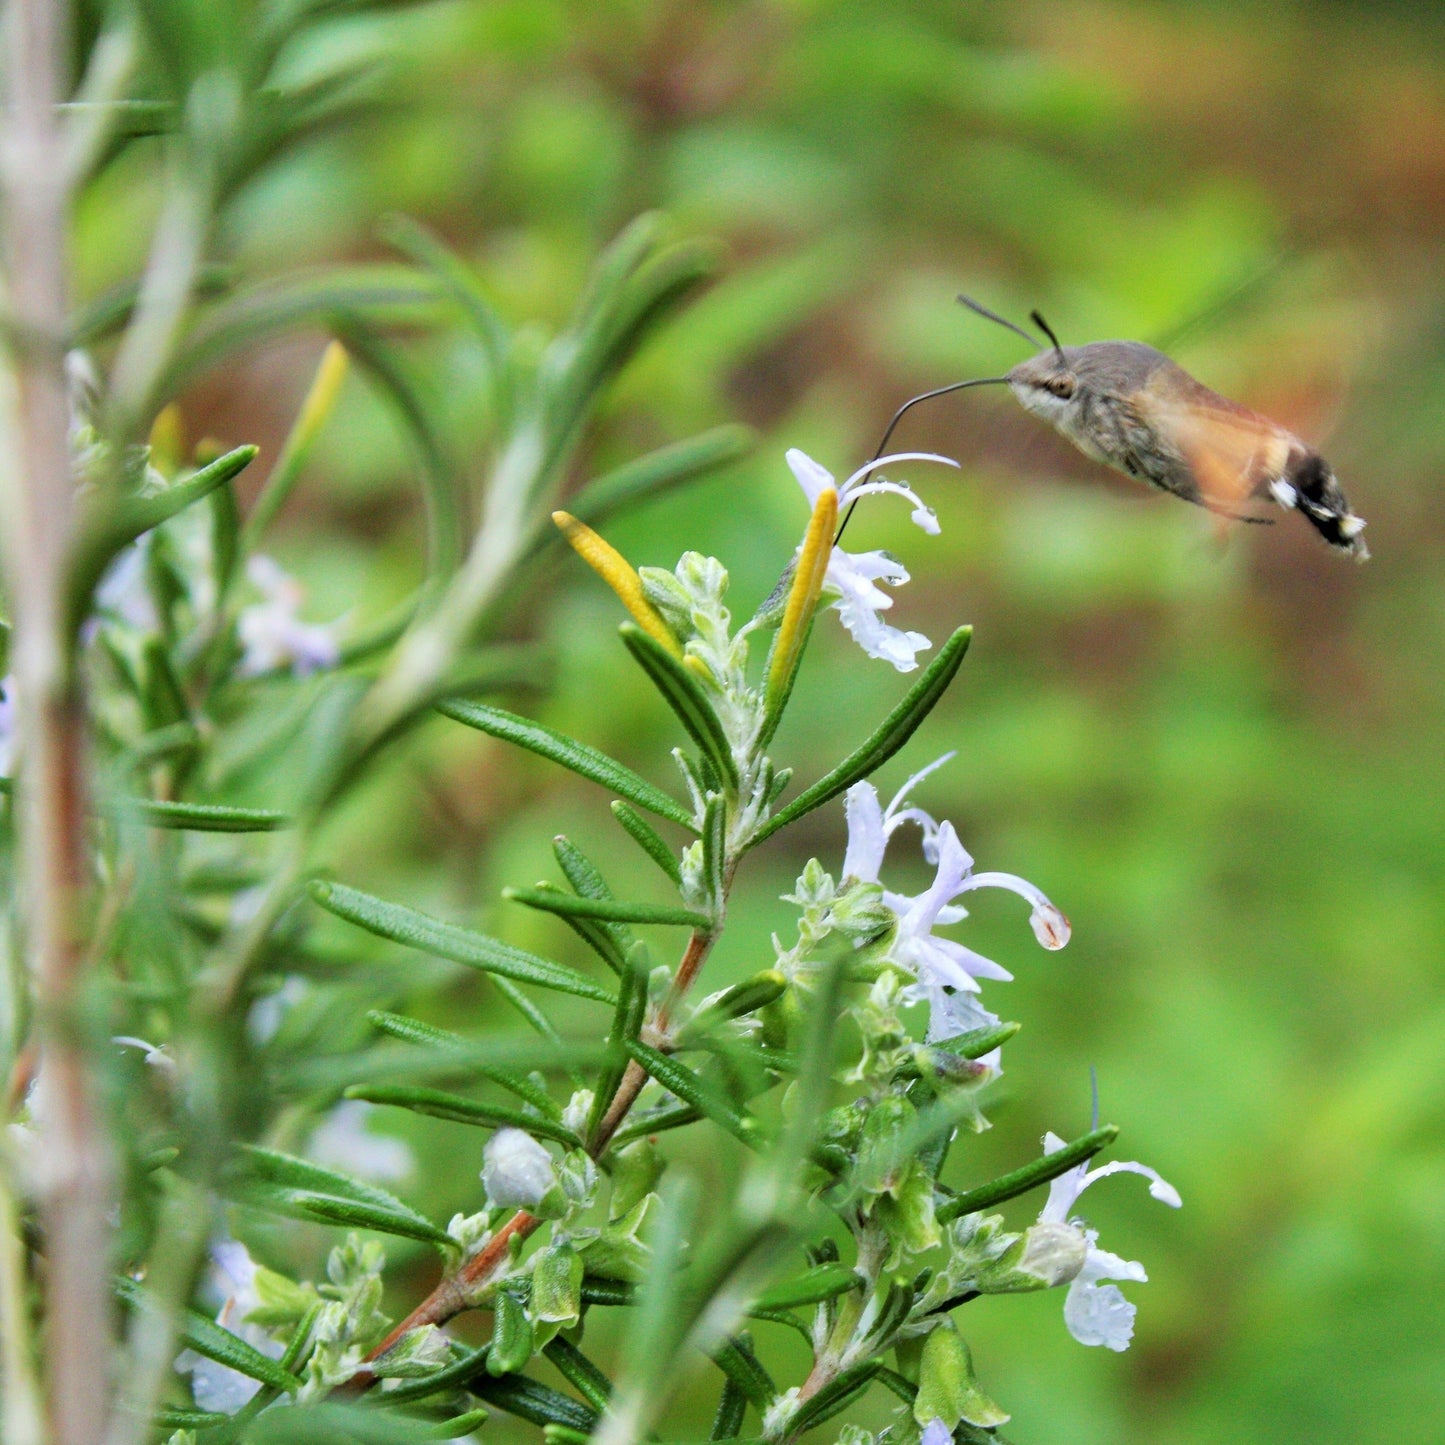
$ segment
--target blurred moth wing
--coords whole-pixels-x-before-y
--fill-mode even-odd
[[[1308,450],[1298,438],[1267,418],[1216,394],[1171,363],[1161,368],[1132,399],[1137,413],[1155,436],[1172,442],[1186,473],[1181,487],[1167,487],[1189,500],[1231,516],[1245,517],[1244,504],[1269,492],[1271,482],[1284,477],[1292,455],[1304,456]],[[1177,374],[1164,382],[1170,372]]]

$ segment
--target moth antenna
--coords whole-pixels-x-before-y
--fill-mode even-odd
[[[928,391],[911,398],[899,407],[888,424],[870,462],[875,462],[885,454],[889,442],[897,426],[905,414],[919,403],[971,387],[992,384],[1007,384],[1007,377],[968,380]],[[834,546],[840,540],[859,499],[855,499],[849,507],[840,524],[834,538]]]
[[[1030,318],[1035,324],[1047,337],[1053,345],[1060,367],[1067,370],[1067,364],[1063,349],[1056,335],[1041,315],[1038,310],[1033,310],[1030,314]]]
[[[1038,339],[1016,324],[989,309],[976,300],[960,292],[956,298],[959,303],[983,317],[1016,333],[1034,347],[1038,346]]]

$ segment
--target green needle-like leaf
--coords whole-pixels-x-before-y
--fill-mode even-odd
[[[552,1118],[539,1117],[534,1113],[476,1101],[454,1094],[421,1086],[391,1085],[353,1085],[345,1091],[345,1097],[380,1105],[389,1105],[452,1121],[492,1128],[515,1127],[539,1136],[552,1139],[570,1148],[581,1147],[581,1141],[575,1134]]]
[[[961,664],[971,638],[972,628],[964,627],[954,632],[906,695],[868,739],[833,770],[773,816],[753,837],[752,846],[838,795],[873,772],[902,747],[943,696]]]
[[[648,811],[691,829],[691,816],[676,800],[617,761],[591,747],[543,725],[491,705],[464,699],[450,699],[438,705],[438,710],[447,717],[538,754],[605,787]]]
[[[150,496],[136,496],[108,506],[106,502],[98,502],[82,523],[67,585],[71,625],[78,628],[89,610],[95,588],[110,562],[126,545],[236,477],[259,454],[257,446],[247,445],[233,449],[184,480]]]
[[[543,1352],[556,1368],[593,1408],[601,1412],[606,1409],[612,1390],[611,1382],[598,1366],[562,1335],[556,1335],[544,1348]]]
[[[631,461],[592,482],[566,503],[569,513],[595,528],[614,514],[744,456],[755,445],[756,433],[749,427],[728,423],[680,442],[672,443]],[[549,539],[557,537],[556,529],[549,528],[546,534]]]
[[[310,895],[321,907],[384,938],[505,978],[612,1004],[616,996],[574,969],[526,952],[479,933],[447,923],[400,904],[392,903],[342,885],[315,879],[309,886]]]
[[[600,1127],[620,1083],[625,1068],[627,1043],[635,1040],[645,1018],[648,979],[651,968],[651,956],[644,943],[638,940],[630,947],[620,979],[619,995],[608,1040],[609,1054],[595,1084],[593,1101],[587,1124],[588,1143],[595,1145]]]
[[[600,1417],[592,1408],[520,1374],[509,1374],[495,1379],[483,1371],[468,1382],[469,1390],[487,1403],[539,1426],[558,1424],[589,1434],[595,1429]]]
[[[128,799],[112,804],[113,811],[134,816],[155,827],[178,830],[235,833],[274,831],[290,827],[293,821],[287,814],[272,810],[246,808],[223,805],[137,799]]]
[[[289,1155],[245,1144],[239,1151],[240,1168],[231,1174],[231,1182],[247,1201],[281,1214],[381,1232],[451,1246],[450,1236],[394,1196],[377,1187]]]
[[[954,1198],[937,1209],[938,1223],[947,1223],[964,1215],[982,1210],[1015,1197],[1051,1180],[1092,1157],[1115,1140],[1119,1131],[1117,1126],[1107,1125],[1078,1138],[1057,1151]]]
[[[859,1287],[863,1281],[855,1271],[840,1264],[824,1264],[811,1269],[802,1275],[773,1287],[757,1298],[756,1306],[765,1309],[787,1309],[824,1301]]]
[[[776,1385],[753,1353],[735,1339],[729,1339],[712,1351],[711,1357],[728,1378],[760,1413],[765,1410],[779,1392]]]
[[[278,1362],[263,1354],[247,1342],[196,1310],[186,1309],[182,1322],[182,1337],[185,1345],[200,1354],[278,1391],[295,1392],[302,1383]],[[155,1309],[143,1286],[129,1278],[121,1277],[115,1281],[117,1292],[132,1308]]]
[[[380,1010],[370,1010],[366,1017],[376,1028],[392,1037],[420,1046],[465,1051],[469,1049],[469,1042],[462,1036],[412,1018]],[[468,1060],[464,1066],[459,1059],[458,1069],[481,1076],[509,1091],[553,1119],[561,1119],[561,1109],[547,1092],[530,1079],[517,1073]]]
[[[664,872],[674,884],[681,885],[681,867],[679,859],[666,842],[638,812],[623,800],[614,800],[611,806],[612,812],[622,827],[643,849]]]
[[[883,1367],[883,1361],[875,1359],[845,1371],[809,1399],[798,1411],[789,1424],[789,1436],[795,1436],[813,1428],[839,1413],[860,1396]]]
[[[450,1390],[466,1382],[484,1368],[490,1345],[486,1345],[468,1353],[432,1375],[413,1381],[405,1381],[395,1388],[386,1390],[385,1397],[388,1404],[401,1404],[417,1401],[443,1390]]]
[[[704,914],[674,905],[660,905],[578,897],[553,889],[508,887],[503,890],[503,897],[539,910],[561,915],[625,923],[645,923],[684,926],[704,931],[711,926],[711,920]]]
[[[701,685],[688,668],[637,626],[626,623],[619,629],[624,643],[662,695],[692,738],[734,795],[738,786],[737,768],[724,728]]]
[[[650,1075],[676,1096],[719,1124],[734,1136],[751,1145],[758,1141],[759,1127],[756,1120],[738,1113],[725,1098],[697,1073],[677,1060],[634,1038],[627,1043],[628,1052]]]

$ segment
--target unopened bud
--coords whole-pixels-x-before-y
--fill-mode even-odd
[[[489,1199],[493,1204],[513,1208],[534,1209],[556,1182],[551,1156],[546,1149],[523,1130],[509,1127],[497,1130],[484,1148],[484,1165],[481,1178]]]

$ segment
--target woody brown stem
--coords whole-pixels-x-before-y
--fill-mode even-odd
[[[85,714],[67,623],[66,575],[75,532],[74,488],[70,465],[65,363],[68,192],[58,114],[69,28],[64,0],[9,0],[4,32],[6,112],[0,159],[3,193],[5,288],[15,393],[14,453],[6,459],[3,485],[6,583],[14,616],[13,657],[21,762],[16,779],[26,956],[36,994],[42,1101],[39,1111],[45,1174],[40,1202],[45,1241],[45,1360],[53,1445],[94,1445],[103,1436],[108,1408],[111,1335],[109,1170],[84,1037],[82,909],[87,881]]]
[[[433,1324],[440,1325],[470,1307],[471,1300],[508,1256],[512,1240],[525,1240],[543,1221],[525,1211],[517,1211],[457,1275],[444,1277],[429,1296],[389,1333],[366,1357],[368,1363],[379,1358],[409,1331]],[[670,1013],[697,976],[718,934],[715,930],[693,932],[653,1026],[664,1036]],[[649,1076],[634,1060],[628,1066],[588,1151],[594,1159],[601,1156],[630,1110]],[[377,1377],[364,1368],[337,1390],[338,1395],[356,1395],[371,1387]]]

